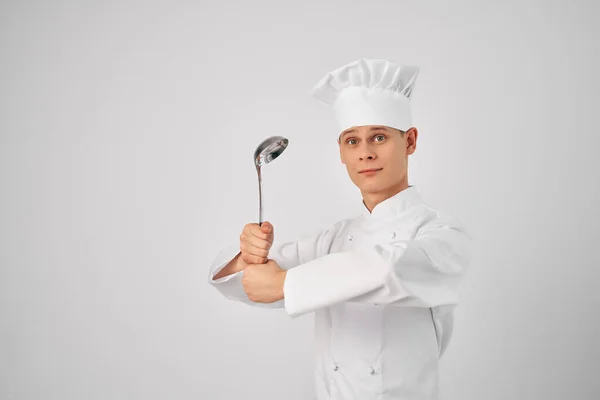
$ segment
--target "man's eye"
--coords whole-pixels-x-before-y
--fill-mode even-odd
[[[355,144],[356,140],[354,139],[350,139],[346,142],[349,144]]]
[[[381,140],[377,140],[375,141],[380,141],[385,140],[385,136],[383,135],[379,135],[375,136],[375,139],[380,138],[381,138]]]

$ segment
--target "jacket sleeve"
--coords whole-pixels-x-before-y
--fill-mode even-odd
[[[331,227],[319,230],[315,234],[305,236],[299,239],[278,244],[276,238],[269,252],[269,258],[275,260],[282,269],[289,270],[301,264],[307,263],[321,256],[328,254],[335,236],[345,221],[341,221]],[[220,251],[210,267],[208,278],[209,284],[218,289],[223,296],[230,300],[237,301],[250,305],[263,308],[285,308],[285,299],[270,303],[259,303],[249,300],[244,290],[242,282],[243,270],[213,281],[213,277],[219,272],[239,253],[239,243],[231,244]]]
[[[458,303],[458,287],[470,263],[472,239],[458,221],[450,216],[438,216],[421,226],[412,240],[398,240],[353,251],[328,254],[301,265],[287,273],[284,285],[284,296],[286,312],[293,317],[344,301],[374,304],[388,304],[411,307],[433,307],[441,305],[453,305]]]

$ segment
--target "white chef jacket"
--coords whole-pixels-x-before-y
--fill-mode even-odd
[[[283,308],[291,318],[315,311],[315,366],[314,381],[317,400],[405,400],[438,399],[438,362],[447,348],[453,329],[453,313],[458,301],[458,287],[470,263],[472,239],[459,221],[450,215],[438,212],[423,201],[416,187],[412,185],[378,204],[370,213],[363,202],[360,216],[342,220],[312,236],[280,244],[273,243],[269,254],[287,273],[284,285],[284,299],[273,303],[254,303],[247,298],[241,282],[243,271],[215,280],[211,279],[239,252],[239,243],[222,250],[210,268],[208,281],[229,299],[264,308]]]

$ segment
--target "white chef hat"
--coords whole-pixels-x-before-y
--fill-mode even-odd
[[[332,108],[334,112],[341,132],[353,126],[374,125],[380,125],[387,126],[404,131],[408,130],[412,125],[410,100],[413,88],[419,71],[419,67],[400,64],[384,59],[376,59],[360,58],[325,75],[312,90],[313,96],[321,103]]]

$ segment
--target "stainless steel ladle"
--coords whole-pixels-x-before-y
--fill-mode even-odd
[[[254,153],[254,161],[257,171],[259,186],[259,226],[262,225],[263,220],[262,207],[262,186],[261,167],[264,165],[269,163],[275,159],[288,147],[289,140],[281,136],[273,136],[266,139],[258,145]]]

